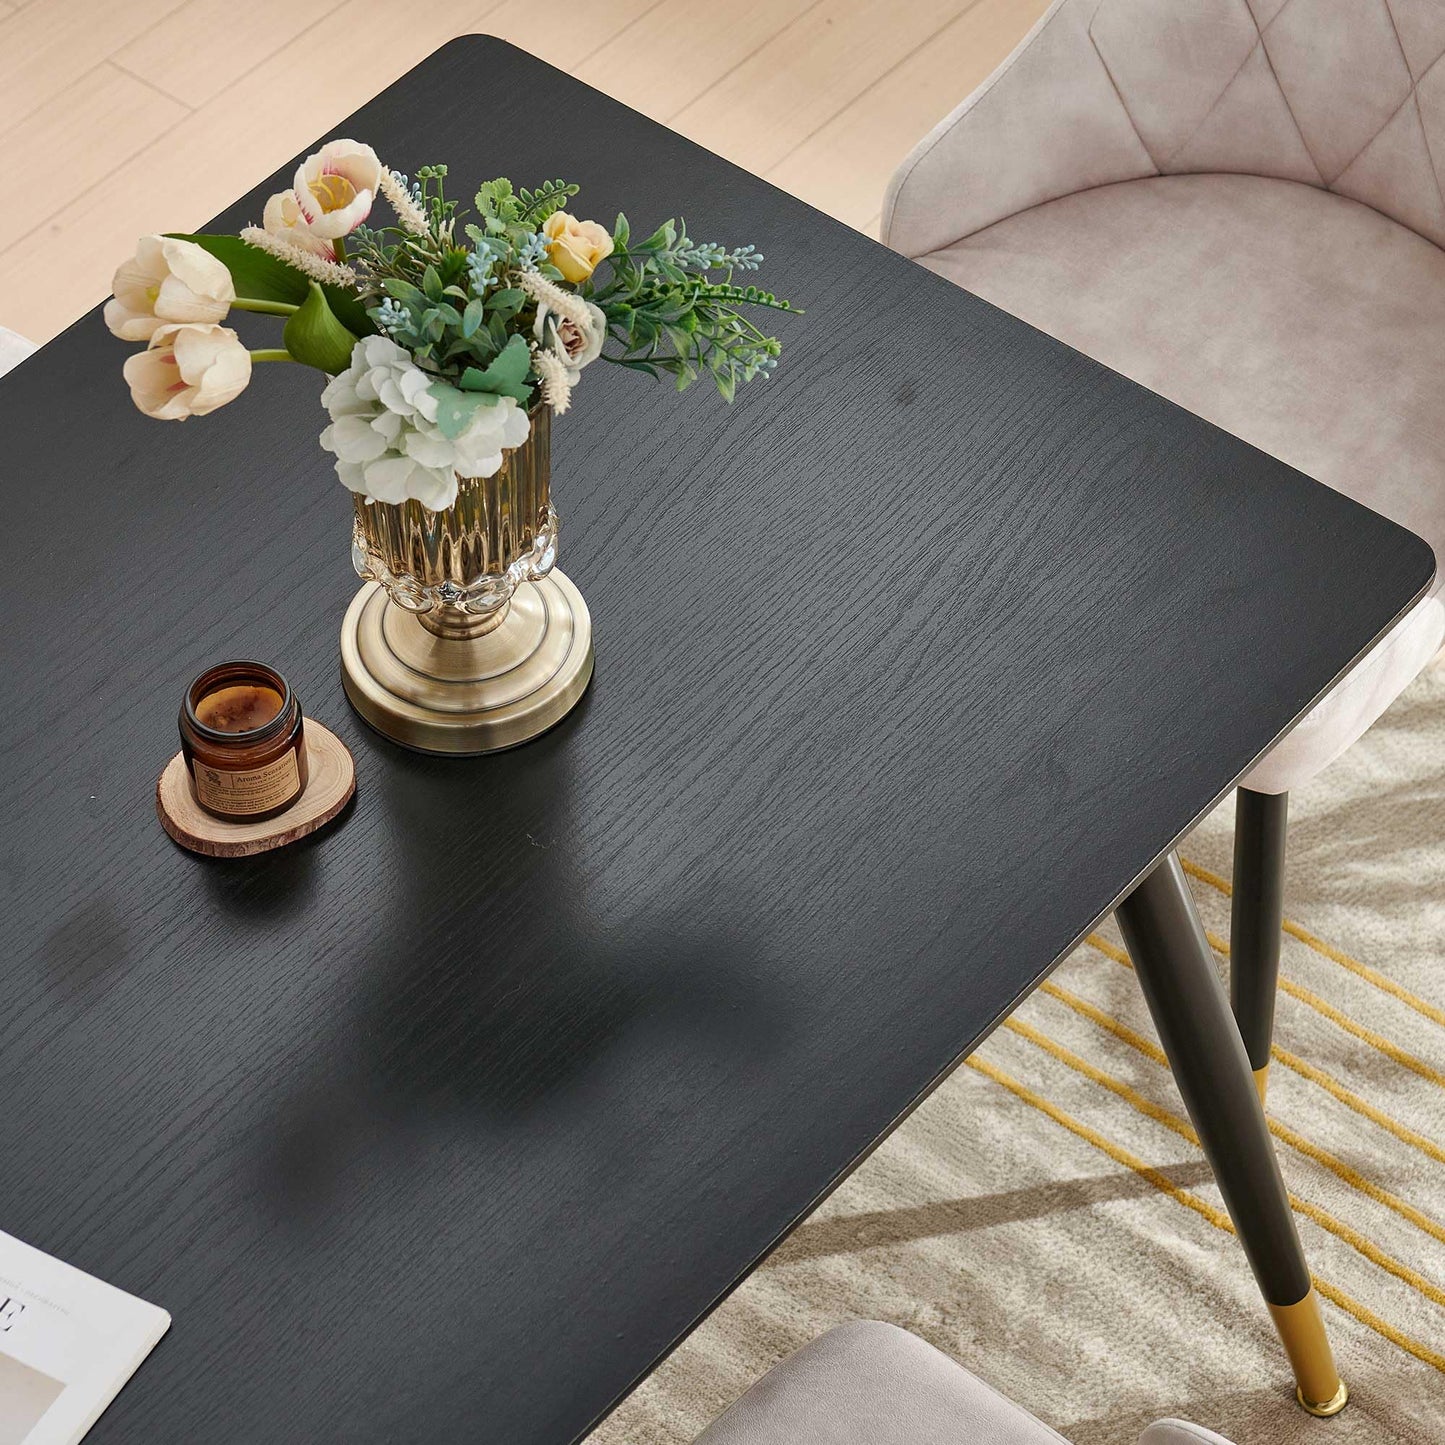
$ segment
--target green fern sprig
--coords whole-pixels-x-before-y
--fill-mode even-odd
[[[552,214],[564,208],[568,199],[578,194],[580,186],[558,179],[542,183],[534,192],[523,188],[518,190],[516,198],[519,204],[516,222],[539,228]]]

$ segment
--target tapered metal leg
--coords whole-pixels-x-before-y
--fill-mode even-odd
[[[1118,908],[1116,915],[1176,1082],[1294,1371],[1300,1403],[1313,1413],[1332,1414],[1343,1408],[1348,1397],[1333,1360],[1248,1059],[1178,857],[1171,852]]]
[[[1241,788],[1237,790],[1230,947],[1230,999],[1262,1102],[1265,1098],[1274,1016],[1282,929],[1288,794],[1264,794]]]

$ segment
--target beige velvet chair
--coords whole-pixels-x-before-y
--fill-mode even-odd
[[[890,1325],[863,1320],[834,1328],[777,1365],[700,1435],[694,1445],[1069,1445],[1062,1436],[916,1336]],[[1138,1445],[1231,1445],[1217,1434],[1176,1419],[1151,1424],[1139,1438]]]
[[[1420,534],[1445,557],[1445,79],[1445,0],[1057,0],[1010,58],[911,152],[893,178],[883,211],[883,241],[925,266]],[[1287,792],[1326,766],[1364,732],[1439,650],[1445,637],[1445,572],[1427,595],[1246,778],[1239,792],[1230,993],[1262,1095],[1268,1062],[1280,932]]]

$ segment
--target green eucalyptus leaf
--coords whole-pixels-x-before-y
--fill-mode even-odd
[[[337,319],[320,285],[313,281],[308,284],[308,294],[298,310],[288,318],[283,333],[284,346],[296,360],[334,376],[348,367],[357,337]]]
[[[469,394],[486,393],[512,397],[524,403],[530,400],[531,390],[525,380],[531,361],[530,349],[521,336],[514,334],[491,363],[483,371],[473,367],[466,368],[457,385]]]
[[[455,440],[467,430],[480,407],[497,405],[500,399],[496,394],[462,391],[444,381],[438,381],[429,386],[429,392],[437,401],[437,426],[446,439]]]
[[[494,315],[514,316],[527,304],[527,293],[518,286],[502,286],[487,297],[487,311]]]

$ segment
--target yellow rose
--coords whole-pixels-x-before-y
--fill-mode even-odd
[[[547,251],[549,260],[562,274],[566,281],[577,284],[589,278],[598,264],[613,251],[613,239],[603,226],[593,221],[581,221],[562,211],[557,211],[543,225],[543,233],[548,239]]]

